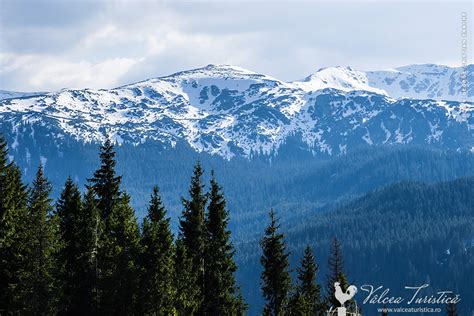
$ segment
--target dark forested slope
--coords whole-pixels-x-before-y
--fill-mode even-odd
[[[410,182],[399,183],[371,192],[363,197],[325,212],[319,213],[302,221],[290,221],[282,224],[288,242],[293,264],[301,257],[301,252],[308,243],[313,247],[322,273],[319,277],[319,281],[325,281],[324,273],[331,239],[336,237],[342,242],[346,270],[350,282],[359,285],[365,284],[382,285],[395,291],[402,289],[406,285],[416,286],[426,283],[430,283],[430,295],[439,290],[451,290],[461,294],[462,300],[459,307],[462,312],[474,311],[472,286],[474,279],[474,177],[434,184]],[[249,301],[255,297],[258,277],[258,242],[254,241],[238,245],[238,259],[240,270],[240,279],[246,288]],[[363,306],[364,310],[374,312],[370,306]]]

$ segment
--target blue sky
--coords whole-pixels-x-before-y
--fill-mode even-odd
[[[461,64],[461,13],[466,11],[471,22],[473,18],[473,2],[393,1],[257,1],[178,1],[124,0],[120,1],[22,0],[0,0],[0,89],[22,91],[49,91],[64,88],[109,88],[152,77],[162,76],[186,69],[204,66],[211,63],[236,65],[286,80],[300,79],[322,67],[340,65],[348,65],[361,70],[385,69],[415,63],[435,63],[457,66]]]

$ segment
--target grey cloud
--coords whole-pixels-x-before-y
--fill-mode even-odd
[[[2,0],[0,14],[1,29],[0,38],[1,48],[2,52],[11,52],[21,54],[28,54],[35,53],[44,54],[61,52],[66,51],[72,47],[76,41],[96,27],[96,19],[106,7],[105,3],[83,0],[85,1],[35,0]]]
[[[108,3],[105,2],[86,0],[2,0],[1,4],[2,8],[1,19],[3,26],[10,27],[37,27],[35,28],[52,27],[67,28],[87,23],[88,18],[97,14],[105,8]]]
[[[122,84],[168,74],[185,69],[203,66],[212,63],[230,63],[268,74],[284,80],[292,80],[304,77],[320,67],[336,65],[348,65],[362,69],[389,68],[411,63],[460,63],[460,15],[463,10],[472,13],[472,2],[366,2],[264,1],[210,2],[185,1],[171,2],[141,0],[137,1],[23,1],[0,0],[2,7],[0,15],[0,53],[8,53],[19,59],[23,56],[32,56],[31,61],[8,71],[0,71],[0,89],[26,90],[33,89],[50,90],[51,86],[38,87],[29,81],[35,68],[31,65],[45,56],[67,63],[86,62],[92,66],[120,57],[138,61],[115,75],[120,76],[109,81]]]

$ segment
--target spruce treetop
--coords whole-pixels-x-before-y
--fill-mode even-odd
[[[283,234],[278,232],[279,228],[278,221],[273,210],[269,211],[270,222],[265,231],[265,235],[261,241],[262,252],[261,263],[263,267],[263,271],[261,276],[262,284],[262,289],[263,295],[266,300],[264,311],[264,315],[284,315],[288,299],[288,294],[291,284],[291,280],[289,268],[289,254],[286,249],[286,246]]]
[[[154,185],[148,209],[148,213],[147,215],[148,219],[152,222],[158,222],[164,219],[166,212],[160,195],[158,186]]]
[[[31,191],[30,198],[30,207],[33,208],[37,205],[45,206],[46,204],[48,207],[48,212],[50,207],[52,200],[49,196],[52,189],[52,187],[50,183],[47,179],[44,174],[44,169],[42,164],[40,164],[37,171],[36,176],[33,182],[33,187]]]
[[[98,207],[102,212],[103,218],[107,218],[112,210],[113,206],[119,202],[121,195],[120,187],[121,181],[121,176],[117,176],[115,168],[116,164],[115,158],[116,154],[113,144],[109,137],[107,137],[104,143],[100,148],[100,156],[101,164],[99,169],[95,171],[93,178],[89,179],[96,194],[98,199]]]

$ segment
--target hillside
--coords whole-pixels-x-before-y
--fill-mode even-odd
[[[403,182],[376,190],[360,198],[307,218],[303,221],[294,221],[284,222],[282,226],[285,231],[293,263],[298,261],[304,248],[308,244],[312,245],[321,268],[318,280],[324,284],[326,263],[331,239],[336,236],[342,243],[346,270],[350,282],[359,285],[366,284],[381,285],[395,292],[406,285],[418,285],[430,282],[432,293],[441,290],[452,290],[460,293],[462,300],[459,313],[467,315],[474,310],[474,298],[471,286],[474,282],[474,177],[448,182],[429,184],[410,182]],[[238,260],[241,267],[240,279],[246,286],[248,298],[258,297],[256,292],[259,269],[258,262],[260,252],[256,239],[238,245]],[[362,309],[371,313],[376,310],[365,304]]]

